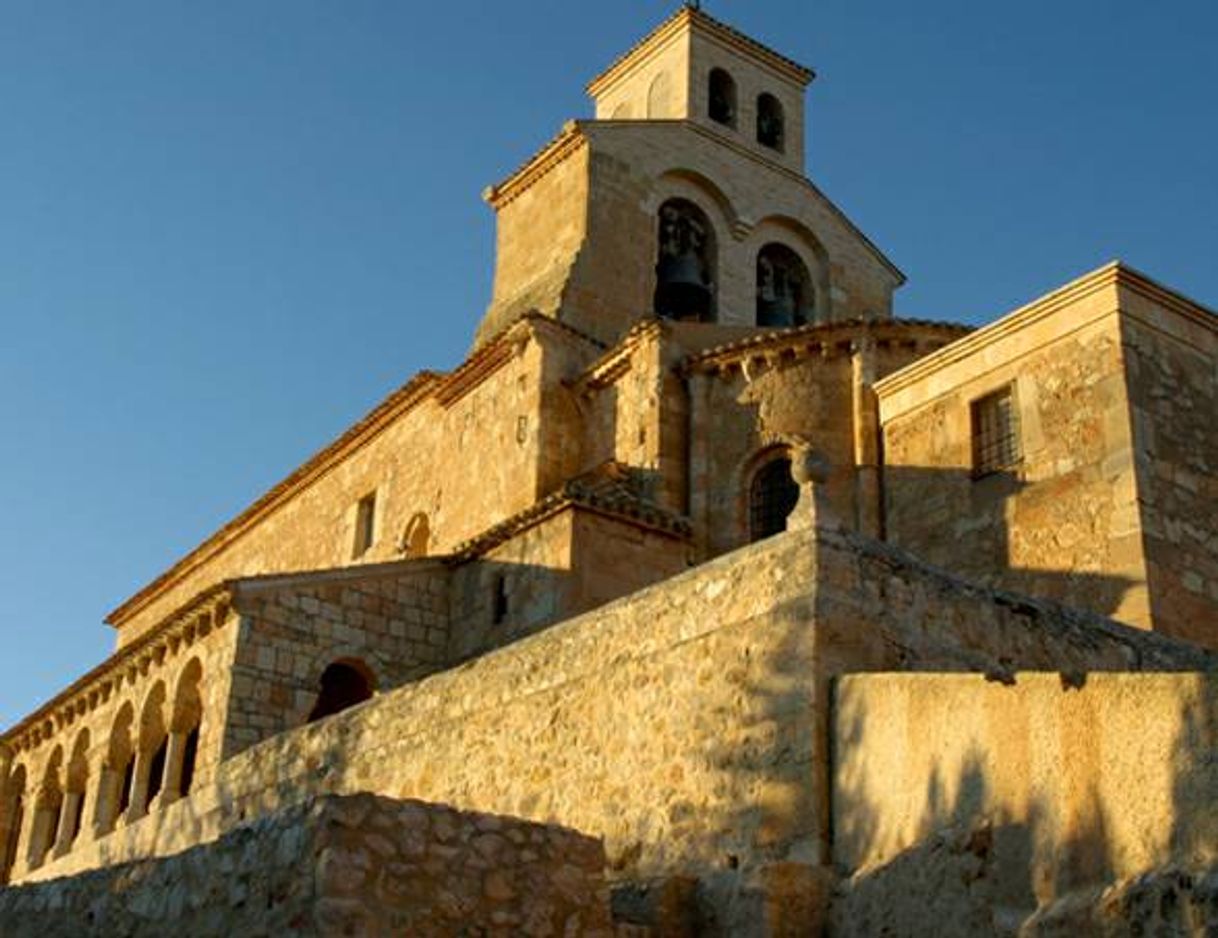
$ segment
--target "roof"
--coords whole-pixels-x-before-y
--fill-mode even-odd
[[[685,26],[700,28],[729,46],[733,46],[763,62],[795,82],[806,85],[816,77],[814,71],[699,9],[684,5],[616,59],[587,85],[586,91],[594,97],[624,71],[626,66],[648,47],[659,43]]]

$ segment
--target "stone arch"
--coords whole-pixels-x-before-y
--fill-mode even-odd
[[[26,812],[28,808],[27,775],[25,766],[19,763],[9,771],[0,788],[0,886],[10,881],[19,853],[20,841]]]
[[[322,671],[318,680],[318,694],[316,701],[305,722],[311,723],[339,713],[371,698],[376,691],[377,683],[375,673],[361,657],[342,657],[331,661]]]
[[[672,117],[672,79],[668,72],[660,72],[651,81],[648,89],[647,104],[647,119],[666,119]]]
[[[770,214],[761,219],[752,227],[749,242],[757,254],[769,244],[779,244],[795,253],[807,268],[814,293],[810,311],[810,321],[825,322],[831,318],[830,285],[830,265],[829,256],[821,241],[809,227],[798,219],[784,214]]]
[[[109,833],[120,818],[125,815],[130,803],[134,770],[134,742],[132,736],[135,719],[133,703],[125,701],[119,708],[112,723],[106,746],[106,753],[98,782],[97,806],[94,821],[98,834]]]
[[[611,116],[611,120],[627,120],[632,119],[633,115],[630,102],[620,102],[614,109]]]
[[[717,67],[710,70],[708,78],[708,115],[711,120],[723,125],[734,128],[737,123],[737,89],[736,82],[728,71],[722,68]]]
[[[168,722],[166,716],[166,688],[163,680],[157,680],[146,694],[140,713],[131,800],[127,816],[129,821],[136,820],[147,814],[163,787],[164,773],[168,744]]]
[[[715,299],[718,268],[718,241],[713,224],[700,206],[685,198],[670,198],[661,205],[657,213],[657,244],[655,274],[654,311],[660,318],[714,322],[716,317]]]
[[[29,840],[28,863],[29,869],[36,869],[44,863],[54,844],[60,821],[63,804],[63,765],[64,755],[62,745],[56,745],[44,767],[36,797],[33,822]]]
[[[757,99],[756,116],[756,139],[761,145],[779,152],[785,152],[786,136],[785,114],[782,104],[776,96],[767,92],[759,95]]]
[[[202,689],[203,671],[201,660],[197,656],[191,658],[179,673],[174,693],[169,722],[169,735],[164,773],[164,801],[168,803],[189,794],[195,779],[204,713]]]
[[[782,243],[770,241],[766,243],[756,254],[755,307],[755,324],[764,327],[792,327],[806,324],[815,318],[816,300],[816,288],[807,266],[797,252]]]
[[[682,198],[695,203],[715,221],[717,229],[733,236],[741,227],[742,223],[732,199],[720,185],[708,176],[696,170],[686,167],[672,167],[658,176],[657,189],[661,194],[655,205],[672,198]]]
[[[407,523],[404,530],[399,543],[399,549],[407,558],[422,558],[428,555],[430,536],[430,526],[427,514],[423,512],[416,512]]]
[[[76,736],[66,770],[64,798],[63,818],[56,847],[57,855],[67,852],[79,837],[82,827],[85,800],[89,784],[89,756],[92,740],[89,728],[82,728]]]

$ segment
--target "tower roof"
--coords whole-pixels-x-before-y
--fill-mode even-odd
[[[588,94],[595,97],[671,37],[682,30],[697,30],[767,66],[793,82],[802,85],[808,85],[815,77],[815,72],[704,12],[700,9],[686,5],[679,9],[613,62],[586,86]]]

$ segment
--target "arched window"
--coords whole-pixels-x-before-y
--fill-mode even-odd
[[[306,721],[310,723],[331,716],[369,699],[375,691],[371,671],[359,661],[341,661],[330,664],[321,675],[319,696]]]
[[[128,822],[146,816],[152,806],[153,801],[162,789],[167,751],[168,735],[165,714],[166,691],[164,683],[158,680],[146,699],[140,721],[137,756],[134,765],[133,779],[129,795]]]
[[[758,254],[756,274],[756,325],[771,327],[790,327],[804,324],[814,319],[815,293],[806,265],[794,251],[782,244],[772,243],[764,246]]]
[[[24,766],[19,766],[9,775],[0,791],[0,884],[8,883],[18,855],[19,843],[25,816],[26,786],[26,771]]]
[[[82,825],[85,796],[88,786],[88,755],[91,739],[88,728],[81,730],[76,739],[68,765],[64,799],[65,825],[63,832],[63,836],[57,845],[58,851],[67,852],[79,837]]]
[[[757,100],[757,141],[764,146],[782,152],[785,147],[785,125],[782,105],[776,97],[764,92]]]
[[[426,557],[428,553],[430,534],[429,520],[425,513],[419,512],[411,517],[404,530],[398,544],[399,551],[409,558],[419,558]]]
[[[127,701],[120,709],[112,725],[107,745],[106,756],[98,782],[98,793],[95,820],[96,829],[99,834],[106,834],[113,830],[119,818],[125,813],[130,802],[134,764],[132,737],[132,728],[134,721],[134,707]]]
[[[791,460],[784,456],[765,462],[754,474],[749,489],[749,518],[750,540],[755,542],[785,531],[787,520],[799,499],[799,488],[791,474]]]
[[[715,122],[732,127],[736,127],[737,102],[736,83],[728,72],[720,68],[716,68],[710,71],[708,93],[708,116]]]
[[[175,693],[170,725],[169,743],[164,777],[165,801],[169,803],[189,794],[193,783],[197,760],[202,718],[202,700],[200,686],[202,675],[202,666],[196,657],[190,661],[181,673]]]
[[[714,322],[715,267],[716,249],[713,229],[705,215],[695,204],[682,199],[671,199],[660,207],[658,221],[658,255],[656,267],[657,282],[654,301],[656,315],[662,318],[708,322]]]

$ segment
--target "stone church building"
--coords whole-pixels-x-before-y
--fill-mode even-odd
[[[111,613],[115,653],[0,737],[0,883],[0,932],[78,935],[82,914],[99,933],[300,928],[302,934],[715,934],[1123,933],[1121,927],[1218,927],[1218,526],[1218,316],[1120,262],[1095,270],[980,329],[893,316],[893,295],[905,276],[805,174],[805,94],[814,72],[693,7],[683,7],[589,83],[595,118],[573,121],[485,197],[498,219],[493,293],[462,365],[421,373]],[[466,865],[428,867],[426,892],[402,889],[433,849]],[[324,818],[344,826],[345,873],[333,873]],[[377,861],[376,824],[398,832]],[[233,895],[243,856],[259,858]]]

